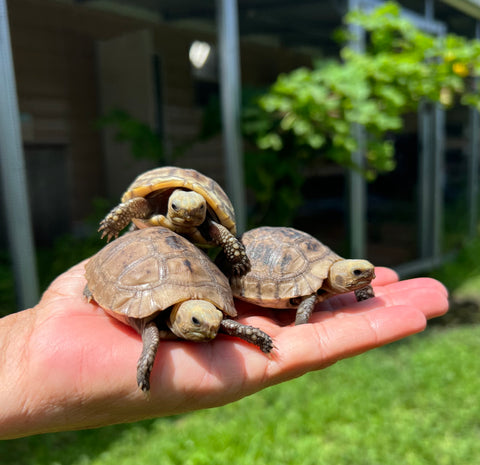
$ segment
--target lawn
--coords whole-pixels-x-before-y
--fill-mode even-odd
[[[462,326],[448,329],[433,328],[423,334],[339,363],[329,368],[271,388],[233,404],[218,408],[175,417],[85,431],[53,434],[0,442],[0,464],[20,465],[53,464],[85,465],[176,464],[194,465],[277,464],[328,464],[383,465],[387,464],[438,465],[479,463],[480,457],[480,356],[480,326]]]

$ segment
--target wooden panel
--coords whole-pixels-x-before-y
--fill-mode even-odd
[[[30,203],[32,207],[32,220],[36,242],[41,245],[51,243],[56,236],[68,232],[70,227],[71,195],[71,182],[68,176],[68,159],[66,146],[58,145],[52,146],[26,145],[25,154]]]
[[[97,117],[97,99],[94,40],[72,27],[74,23],[65,16],[66,9],[55,2],[27,0],[9,1],[9,16],[20,110],[22,115],[22,127],[25,141],[48,146],[62,144],[69,147],[65,154],[68,168],[66,174],[69,184],[71,215],[72,220],[80,219],[89,214],[91,207],[91,197],[102,194],[101,175],[102,171],[99,135],[94,131],[93,122]],[[89,168],[87,178],[79,167],[85,165]]]
[[[221,134],[206,141],[198,142],[192,146],[178,159],[178,163],[182,166],[194,168],[212,177],[224,187],[225,175],[225,169],[223,155],[223,144]]]
[[[113,109],[122,109],[130,115],[155,128],[154,90],[152,60],[153,56],[153,44],[151,31],[146,30],[127,34],[109,40],[98,43],[98,61],[100,96],[101,110],[102,114],[106,114]],[[114,136],[114,132],[110,130],[104,130],[104,145],[106,168],[106,190],[109,197],[117,198],[122,194],[126,187],[139,172],[153,166],[153,161],[135,160],[132,155],[128,144],[118,142]]]
[[[43,96],[37,96],[29,97],[27,96],[22,99],[22,109],[24,112],[41,115],[48,117],[67,117],[71,111],[68,99],[64,98],[47,98]]]
[[[105,40],[127,32],[134,31],[152,24],[153,23],[129,17],[118,15],[113,11],[103,11],[91,8],[74,2],[70,3],[48,0],[7,0],[9,16],[13,17],[27,27],[33,29],[37,27],[54,30],[67,30],[78,33],[87,38],[98,40]]]
[[[125,144],[118,145],[109,152],[107,163],[104,167],[100,134],[93,128],[94,121],[111,103],[125,108],[134,116],[154,126],[152,79],[150,60],[152,54],[158,55],[161,65],[164,127],[168,146],[178,146],[197,136],[201,124],[202,110],[195,107],[193,81],[188,55],[189,46],[193,40],[203,40],[215,44],[217,36],[200,31],[184,30],[168,24],[131,18],[89,7],[88,3],[47,0],[7,0],[20,108],[24,118],[25,138],[38,143],[67,143],[68,173],[71,183],[73,220],[80,219],[90,212],[91,197],[98,195],[117,195],[131,180],[131,173],[140,171],[149,164],[137,164],[131,157]],[[310,58],[280,47],[274,48],[242,41],[241,48],[243,84],[264,85],[273,81],[279,72],[309,64]],[[220,138],[212,142],[195,144],[180,161],[223,179],[223,158]],[[97,87],[96,43],[100,40],[116,42],[117,50],[110,50],[112,62],[117,63],[110,74],[102,72],[101,86]],[[122,50],[122,36],[140,37],[145,29],[152,31],[150,38],[131,42]],[[102,179],[104,170],[110,179],[107,184]]]

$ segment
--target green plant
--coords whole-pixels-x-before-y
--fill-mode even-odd
[[[422,32],[408,20],[401,17],[398,4],[388,2],[369,14],[358,11],[348,14],[345,19],[347,25],[359,25],[367,32],[369,40],[365,51],[360,53],[347,44],[341,51],[342,61],[317,61],[313,69],[301,68],[279,77],[266,94],[257,99],[258,111],[248,110],[256,122],[245,126],[246,132],[254,137],[259,148],[280,151],[293,145],[309,155],[304,158],[310,159],[321,154],[345,166],[352,167],[351,154],[359,148],[351,130],[353,124],[361,124],[367,132],[367,146],[364,154],[366,165],[363,173],[371,180],[379,173],[392,170],[395,166],[392,140],[384,139],[389,132],[401,130],[403,124],[402,117],[418,108],[419,104],[425,100],[449,106],[459,97],[462,104],[480,107],[480,97],[472,85],[472,78],[480,73],[480,41],[467,39],[451,34],[444,37],[438,37]]]
[[[448,288],[451,293],[455,293],[459,289],[465,289],[469,291],[475,290],[480,301],[480,238],[478,237],[465,243],[464,245],[453,258],[431,272],[431,276],[440,281]],[[468,287],[467,283],[474,283]]]
[[[15,296],[13,272],[10,258],[6,250],[1,249],[0,252],[0,317],[4,316],[12,312],[15,308]]]
[[[444,37],[437,37],[423,32],[402,16],[397,3],[387,2],[368,14],[358,11],[348,14],[345,19],[346,26],[358,25],[367,33],[366,51],[358,51],[345,41],[351,37],[346,28],[340,35],[346,43],[341,51],[341,60],[317,61],[312,69],[301,68],[280,76],[267,92],[251,101],[244,111],[243,128],[245,135],[260,149],[252,166],[267,166],[271,185],[283,176],[283,160],[290,160],[293,168],[301,178],[311,162],[320,158],[329,159],[343,166],[357,170],[371,181],[380,173],[395,169],[394,146],[389,134],[402,129],[404,115],[417,110],[422,101],[438,103],[447,107],[458,101],[462,104],[480,107],[480,98],[472,81],[480,72],[480,41],[467,39],[451,34]],[[353,125],[361,125],[366,131],[366,146],[362,153],[364,162],[360,165],[352,163],[352,154],[360,148],[352,131]],[[270,161],[271,155],[262,157],[263,150],[275,154],[279,162],[276,168]],[[299,183],[294,183],[289,191],[293,193]]]
[[[94,254],[105,245],[105,240],[101,239],[100,235],[97,231],[100,220],[105,217],[112,206],[108,200],[102,197],[93,198],[93,207],[92,212],[83,222],[85,230],[84,234],[80,237],[73,234],[67,234],[57,237],[51,246],[38,248],[37,255],[38,268],[40,271],[40,285],[42,292],[50,284],[52,280],[72,266]]]
[[[301,187],[303,183],[303,177],[300,173],[303,167],[301,162],[298,158],[290,159],[278,156],[278,154],[270,150],[260,151],[245,151],[245,180],[248,187],[254,192],[255,200],[249,211],[248,220],[250,228],[263,224],[267,224],[272,226],[290,224],[293,219],[293,214],[302,202]]]
[[[115,131],[115,140],[122,142],[126,142],[130,144],[132,154],[135,158],[142,159],[149,159],[161,164],[165,163],[165,155],[162,138],[148,125],[129,115],[126,111],[119,109],[114,109],[97,120],[97,126],[100,128],[112,127]]]
[[[58,237],[50,247],[39,247],[36,254],[39,274],[39,280],[40,290],[42,293],[56,277],[78,262],[89,257],[98,251],[104,244],[99,235],[96,233],[85,237],[79,238],[69,234]],[[13,272],[8,255],[7,251],[0,250],[0,318],[21,309],[16,307],[17,303],[15,298],[14,285],[15,287]]]
[[[253,195],[254,201],[249,205],[248,218],[248,227],[254,227],[262,224],[277,225],[289,224],[293,219],[293,214],[302,201],[302,197],[300,192],[304,177],[301,171],[304,166],[300,156],[293,158],[285,150],[279,153],[273,150],[259,150],[255,143],[246,137],[246,149],[244,153],[245,183]],[[242,90],[242,131],[245,136],[251,132],[251,128],[262,124],[262,119],[257,117],[259,109],[255,102],[267,90],[245,86]],[[218,135],[221,130],[220,103],[218,96],[212,96],[203,111],[202,126],[199,139],[203,140]]]

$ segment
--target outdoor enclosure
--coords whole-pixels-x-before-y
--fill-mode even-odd
[[[2,172],[11,172],[10,159],[23,182],[2,183],[5,200],[18,195],[13,190],[27,189],[31,209],[21,207],[22,216],[9,211],[10,201],[3,202],[3,224],[15,227],[1,229],[0,239],[5,248],[9,243],[18,277],[35,276],[34,265],[20,265],[25,244],[50,245],[59,234],[85,235],[90,230],[84,221],[92,212],[93,200],[99,196],[114,202],[126,185],[140,172],[159,163],[152,159],[133,158],[129,144],[116,141],[114,127],[98,128],[97,119],[118,107],[148,126],[163,140],[163,162],[196,168],[217,179],[231,195],[237,211],[240,230],[246,228],[255,194],[245,190],[242,135],[240,126],[241,92],[250,87],[267,88],[280,73],[311,65],[317,57],[337,57],[340,47],[332,38],[347,11],[358,9],[369,11],[383,2],[370,0],[300,3],[260,1],[175,2],[71,0],[56,1],[18,0],[5,3],[11,33],[3,47],[12,46],[13,62],[2,61],[3,71],[15,64],[16,92],[7,91],[12,98],[19,97],[17,121],[22,131],[18,150],[11,150],[6,137],[1,140]],[[378,264],[393,266],[405,275],[429,270],[477,233],[478,203],[478,112],[455,107],[447,111],[426,102],[417,113],[406,118],[404,128],[395,138],[397,169],[369,184],[357,172],[329,163],[318,163],[309,170],[301,192],[304,199],[292,223],[316,235],[344,255],[366,257]],[[439,37],[451,31],[471,38],[477,36],[477,9],[464,7],[470,2],[401,2],[404,16],[422,30]],[[204,140],[200,137],[206,108],[213,97],[220,100],[222,133]],[[354,29],[351,45],[358,50],[368,45],[368,36]],[[361,127],[352,127],[360,148],[352,157],[361,163],[364,134]],[[29,238],[29,217],[33,222],[33,242]],[[22,288],[35,289],[35,285],[17,284]],[[21,236],[21,246],[13,246]]]

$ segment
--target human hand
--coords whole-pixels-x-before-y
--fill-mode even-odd
[[[142,348],[141,338],[134,330],[108,316],[93,302],[88,304],[82,294],[85,283],[83,262],[61,275],[54,281],[34,308],[0,319],[0,438],[11,438],[46,432],[87,428],[175,414],[229,403],[274,384],[297,377],[309,371],[325,368],[339,360],[364,352],[423,330],[427,319],[443,315],[448,309],[447,291],[438,281],[427,278],[399,281],[395,273],[387,268],[375,268],[376,278],[373,283],[377,297],[358,303],[352,293],[334,297],[318,305],[308,324],[293,327],[294,313],[287,310],[269,310],[237,301],[240,322],[261,328],[274,339],[275,349],[269,357],[251,344],[223,335],[208,343],[197,343],[182,341],[161,341],[151,378],[151,391],[148,399],[136,385],[136,364]]]

